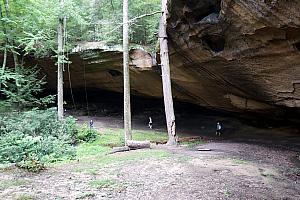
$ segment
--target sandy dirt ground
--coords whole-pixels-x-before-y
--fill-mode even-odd
[[[141,150],[117,154],[112,156],[126,156],[130,154],[154,152],[153,156],[145,158],[130,160],[112,164],[97,169],[89,168],[97,163],[90,162],[80,162],[53,167],[39,174],[29,174],[16,169],[1,171],[1,181],[5,180],[9,181],[16,180],[19,184],[3,189],[0,195],[1,199],[18,199],[26,194],[35,199],[152,199],[276,199],[300,199],[300,172],[291,161],[292,156],[297,156],[292,152],[263,147],[259,145],[236,143],[211,142],[198,147],[213,149],[209,152],[200,152],[185,147],[169,148],[162,146],[155,146],[150,150]],[[95,187],[91,183],[103,180],[105,185],[101,184]],[[162,157],[157,157],[154,153],[161,154],[161,150],[168,153]]]
[[[13,199],[87,199],[146,200],[150,199],[157,200],[182,200],[201,199],[205,200],[224,199],[257,199],[300,200],[300,164],[299,138],[298,131],[287,127],[283,128],[254,128],[228,118],[207,116],[201,118],[191,116],[191,119],[181,120],[178,130],[183,135],[202,135],[209,138],[205,143],[192,148],[183,146],[174,148],[161,145],[153,145],[151,150],[141,150],[119,153],[111,155],[101,155],[82,160],[53,166],[38,174],[31,174],[15,168],[0,170],[0,199],[6,200]],[[93,119],[95,128],[102,130],[106,128],[122,128],[122,117],[91,117],[81,116],[77,118],[80,124]],[[133,120],[133,128],[138,129],[147,129],[147,116],[135,116]],[[215,121],[220,119],[225,124],[227,129],[221,137],[214,136],[214,129]],[[164,131],[163,120],[153,117],[156,131]],[[107,159],[117,159],[117,162],[110,162],[104,165],[99,165],[99,161]],[[207,152],[197,151],[198,148],[210,148]],[[273,133],[279,133],[272,138]],[[284,129],[285,134],[281,134]]]

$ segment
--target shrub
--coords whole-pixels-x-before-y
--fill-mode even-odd
[[[53,162],[65,159],[72,159],[75,155],[75,150],[72,145],[76,139],[77,131],[75,120],[74,118],[67,118],[62,122],[57,119],[57,114],[56,109],[49,109],[45,110],[33,110],[17,114],[12,114],[9,116],[0,116],[0,163],[15,163],[19,166],[32,171],[38,171],[43,168],[46,162]]]
[[[87,124],[83,124],[79,129],[77,135],[77,141],[80,142],[91,142],[95,141],[98,137],[99,136],[98,131],[94,130],[96,129],[89,128]]]
[[[29,171],[34,172],[38,172],[44,169],[45,168],[45,164],[39,160],[39,159],[36,155],[32,154],[34,155],[30,155],[23,160],[18,163],[17,164],[18,167],[26,169]]]
[[[39,70],[37,66],[33,67],[26,67],[19,65],[13,70],[7,69],[0,74],[0,95],[3,95],[3,98],[0,103],[0,110],[5,112],[6,111],[10,111],[15,110],[20,111],[27,110],[33,107],[41,107],[46,108],[44,107],[54,102],[54,96],[50,95],[42,98],[36,96],[43,91],[43,87],[46,83],[44,77],[40,79],[39,76]]]

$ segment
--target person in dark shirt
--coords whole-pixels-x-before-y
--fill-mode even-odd
[[[90,120],[89,125],[89,126],[91,130],[94,126],[94,124],[93,120]]]
[[[149,121],[148,126],[151,130],[153,126],[152,127],[153,122],[152,124],[152,119],[153,118],[149,117]]]

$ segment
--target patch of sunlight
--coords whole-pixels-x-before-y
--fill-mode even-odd
[[[240,159],[232,159],[232,162],[235,164],[239,164],[240,165],[244,164],[248,164],[248,162],[244,160]]]
[[[17,195],[16,200],[35,200],[36,199],[35,196],[28,194],[22,194],[18,196]]]
[[[160,159],[171,157],[172,154],[168,152],[161,150],[157,150],[150,149],[146,150],[136,150],[128,152],[119,153],[108,155],[103,155],[86,158],[82,158],[82,160],[79,160],[79,164],[75,166],[74,167],[72,171],[82,173],[80,172],[91,173],[97,173],[98,170],[104,167],[106,167],[112,165],[122,165],[128,163],[136,162],[151,158]]]
[[[188,147],[189,148],[194,148],[199,145],[202,144],[206,143],[205,142],[201,140],[195,140],[195,141],[181,142],[180,145],[183,145]]]
[[[109,147],[123,146],[124,144],[124,130],[122,129],[107,129],[102,133],[96,143],[103,146],[111,146]],[[163,141],[167,140],[167,134],[165,133],[153,131],[135,130],[132,131],[133,140],[143,141],[146,140],[153,142]]]
[[[95,174],[95,169],[97,169],[105,166],[111,164],[130,161],[137,160],[141,160],[147,158],[164,158],[170,156],[170,154],[162,150],[156,150],[150,149],[138,150],[127,152],[112,154],[113,155],[106,154],[111,151],[112,147],[120,146],[124,146],[124,134],[123,129],[107,129],[100,134],[96,141],[88,143],[84,143],[80,144],[76,147],[77,151],[76,161],[66,161],[60,162],[55,164],[55,166],[72,162],[75,164],[73,171],[79,172],[84,171],[91,171]],[[167,140],[167,134],[153,131],[147,131],[133,130],[133,140],[148,140],[152,142],[158,141]]]
[[[8,179],[10,180],[0,180],[0,190],[4,190],[9,188],[11,187],[15,187],[22,186],[28,184],[28,182],[24,180],[14,180]]]
[[[96,179],[98,180],[93,180],[89,182],[89,185],[98,189],[104,188],[108,188],[113,186],[117,183],[116,182],[115,180],[107,179]]]

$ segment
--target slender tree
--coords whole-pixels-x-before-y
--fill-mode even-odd
[[[125,145],[127,145],[127,141],[132,139],[131,126],[131,113],[130,92],[130,84],[129,63],[129,30],[128,9],[128,0],[123,0],[123,67],[124,87],[124,121],[125,141]]]
[[[6,23],[4,22],[2,22],[4,35],[5,35],[5,41],[6,43],[4,51],[4,59],[2,67],[4,73],[5,66],[6,68],[7,56],[7,45],[13,45],[14,42],[9,41],[8,36],[6,25]],[[2,1],[4,2],[5,11],[6,15],[6,18],[10,18],[9,1],[7,0]],[[15,51],[12,50],[13,56],[15,63],[15,69],[17,65],[17,58],[16,58],[17,56],[15,52]],[[3,17],[2,10],[1,8],[1,18]],[[11,42],[13,44],[8,44]]]
[[[167,4],[169,0],[162,0],[162,14],[159,27],[160,52],[161,62],[162,77],[163,91],[165,110],[168,134],[168,140],[167,145],[177,145],[176,133],[175,126],[175,118],[173,104],[170,73],[168,45],[167,26],[168,8]]]
[[[3,34],[5,38],[5,42],[4,51],[3,60],[1,72],[0,76],[1,75],[3,75],[5,70],[7,59],[7,48],[8,42],[6,30],[6,25],[4,21],[2,19],[1,22],[2,20]],[[1,19],[4,17],[1,4],[0,2],[0,15]],[[1,92],[2,85],[1,81],[0,84],[0,90]]]
[[[4,54],[3,57],[2,70],[2,72],[3,74],[6,66],[7,58],[7,50],[8,40],[6,30],[6,25],[4,21],[2,20],[3,33],[5,38]],[[1,19],[4,17],[1,4],[0,2],[0,15]],[[0,87],[1,89],[1,85],[0,83]]]
[[[63,118],[64,113],[63,106],[63,50],[63,42],[64,22],[64,18],[60,15],[59,19],[58,32],[58,57],[57,80],[57,99],[58,113],[58,117],[61,121]],[[64,5],[64,0],[60,0],[60,5],[62,9]]]
[[[17,48],[19,47],[16,47],[14,39],[9,40],[7,35],[10,34],[12,34],[13,31],[11,27],[9,27],[9,32],[7,32],[7,30],[5,26],[4,25],[4,29],[6,33],[6,45],[12,46],[12,48],[10,49],[12,53],[14,62],[15,72],[19,71],[18,70],[19,64],[18,59]],[[10,15],[10,11],[9,0],[4,0],[5,9],[6,17],[8,18],[12,17]],[[17,94],[19,94],[19,80],[17,79],[15,79],[15,83],[17,90]],[[17,103],[18,111],[20,110],[20,102]],[[3,71],[4,73],[5,66],[3,63]],[[7,50],[6,49],[4,53],[7,54]],[[5,59],[5,65],[6,63],[6,57]],[[6,46],[5,49],[7,48]],[[7,56],[6,54],[5,56]]]

